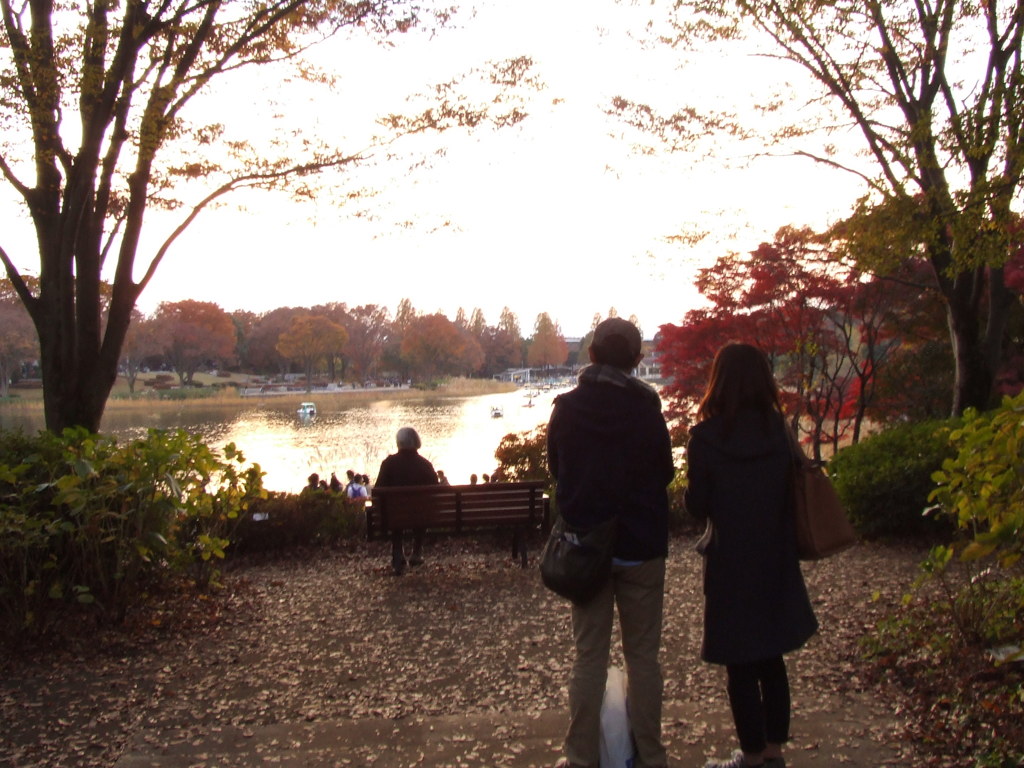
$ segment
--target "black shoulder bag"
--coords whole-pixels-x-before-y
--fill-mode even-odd
[[[593,527],[584,529],[568,525],[559,515],[552,529],[541,557],[540,568],[543,583],[547,588],[578,605],[585,605],[600,591],[610,577],[617,522],[616,517]]]

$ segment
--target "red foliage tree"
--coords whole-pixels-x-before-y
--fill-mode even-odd
[[[711,306],[689,312],[681,326],[662,325],[658,347],[663,371],[671,381],[666,390],[670,415],[685,431],[707,383],[707,369],[717,349],[729,341],[745,341],[759,346],[768,355],[781,387],[784,404],[794,427],[806,433],[816,459],[821,457],[822,444],[836,444],[850,436],[856,442],[873,395],[876,372],[900,342],[898,317],[913,290],[902,280],[884,280],[856,273],[830,257],[826,244],[808,229],[782,228],[772,243],[765,243],[749,254],[724,256],[698,274],[697,285]]]
[[[401,355],[413,373],[424,379],[430,379],[440,375],[463,374],[477,369],[484,358],[479,345],[473,337],[441,313],[415,317],[405,331],[401,347]]]
[[[235,326],[230,316],[215,303],[190,300],[177,302],[164,302],[159,305],[153,317],[154,332],[160,340],[160,345],[166,358],[178,375],[182,387],[192,383],[195,372],[202,366],[214,362],[219,363],[230,360],[234,356],[235,344]]]

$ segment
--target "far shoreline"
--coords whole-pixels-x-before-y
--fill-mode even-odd
[[[197,375],[196,380],[205,384],[215,382],[222,386],[221,392],[204,396],[182,397],[159,397],[153,388],[136,386],[136,394],[130,395],[126,384],[121,379],[106,403],[104,415],[145,411],[165,413],[171,411],[186,411],[193,408],[224,407],[252,408],[271,402],[275,407],[297,405],[302,402],[313,401],[320,407],[333,404],[352,404],[393,400],[405,400],[483,396],[511,392],[519,389],[515,384],[488,379],[451,379],[435,388],[395,387],[364,387],[323,390],[278,392],[259,395],[242,395],[237,387],[245,387],[245,382],[241,380],[224,382],[226,379]],[[0,412],[13,416],[43,418],[43,400],[41,390],[28,390],[19,397],[0,400]]]

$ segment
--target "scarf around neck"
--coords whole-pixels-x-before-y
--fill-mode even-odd
[[[641,380],[614,366],[605,364],[593,363],[584,368],[577,377],[580,384],[597,383],[607,384],[636,391],[648,399],[657,404],[660,410],[660,397],[657,392],[652,386]]]

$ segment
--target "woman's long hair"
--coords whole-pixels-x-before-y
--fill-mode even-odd
[[[765,427],[769,426],[771,413],[782,413],[778,388],[767,357],[759,348],[743,343],[729,343],[718,350],[712,364],[708,385],[697,411],[697,422],[703,421],[714,416],[723,416],[727,432],[732,430],[737,412],[744,410],[752,410],[762,415]]]

